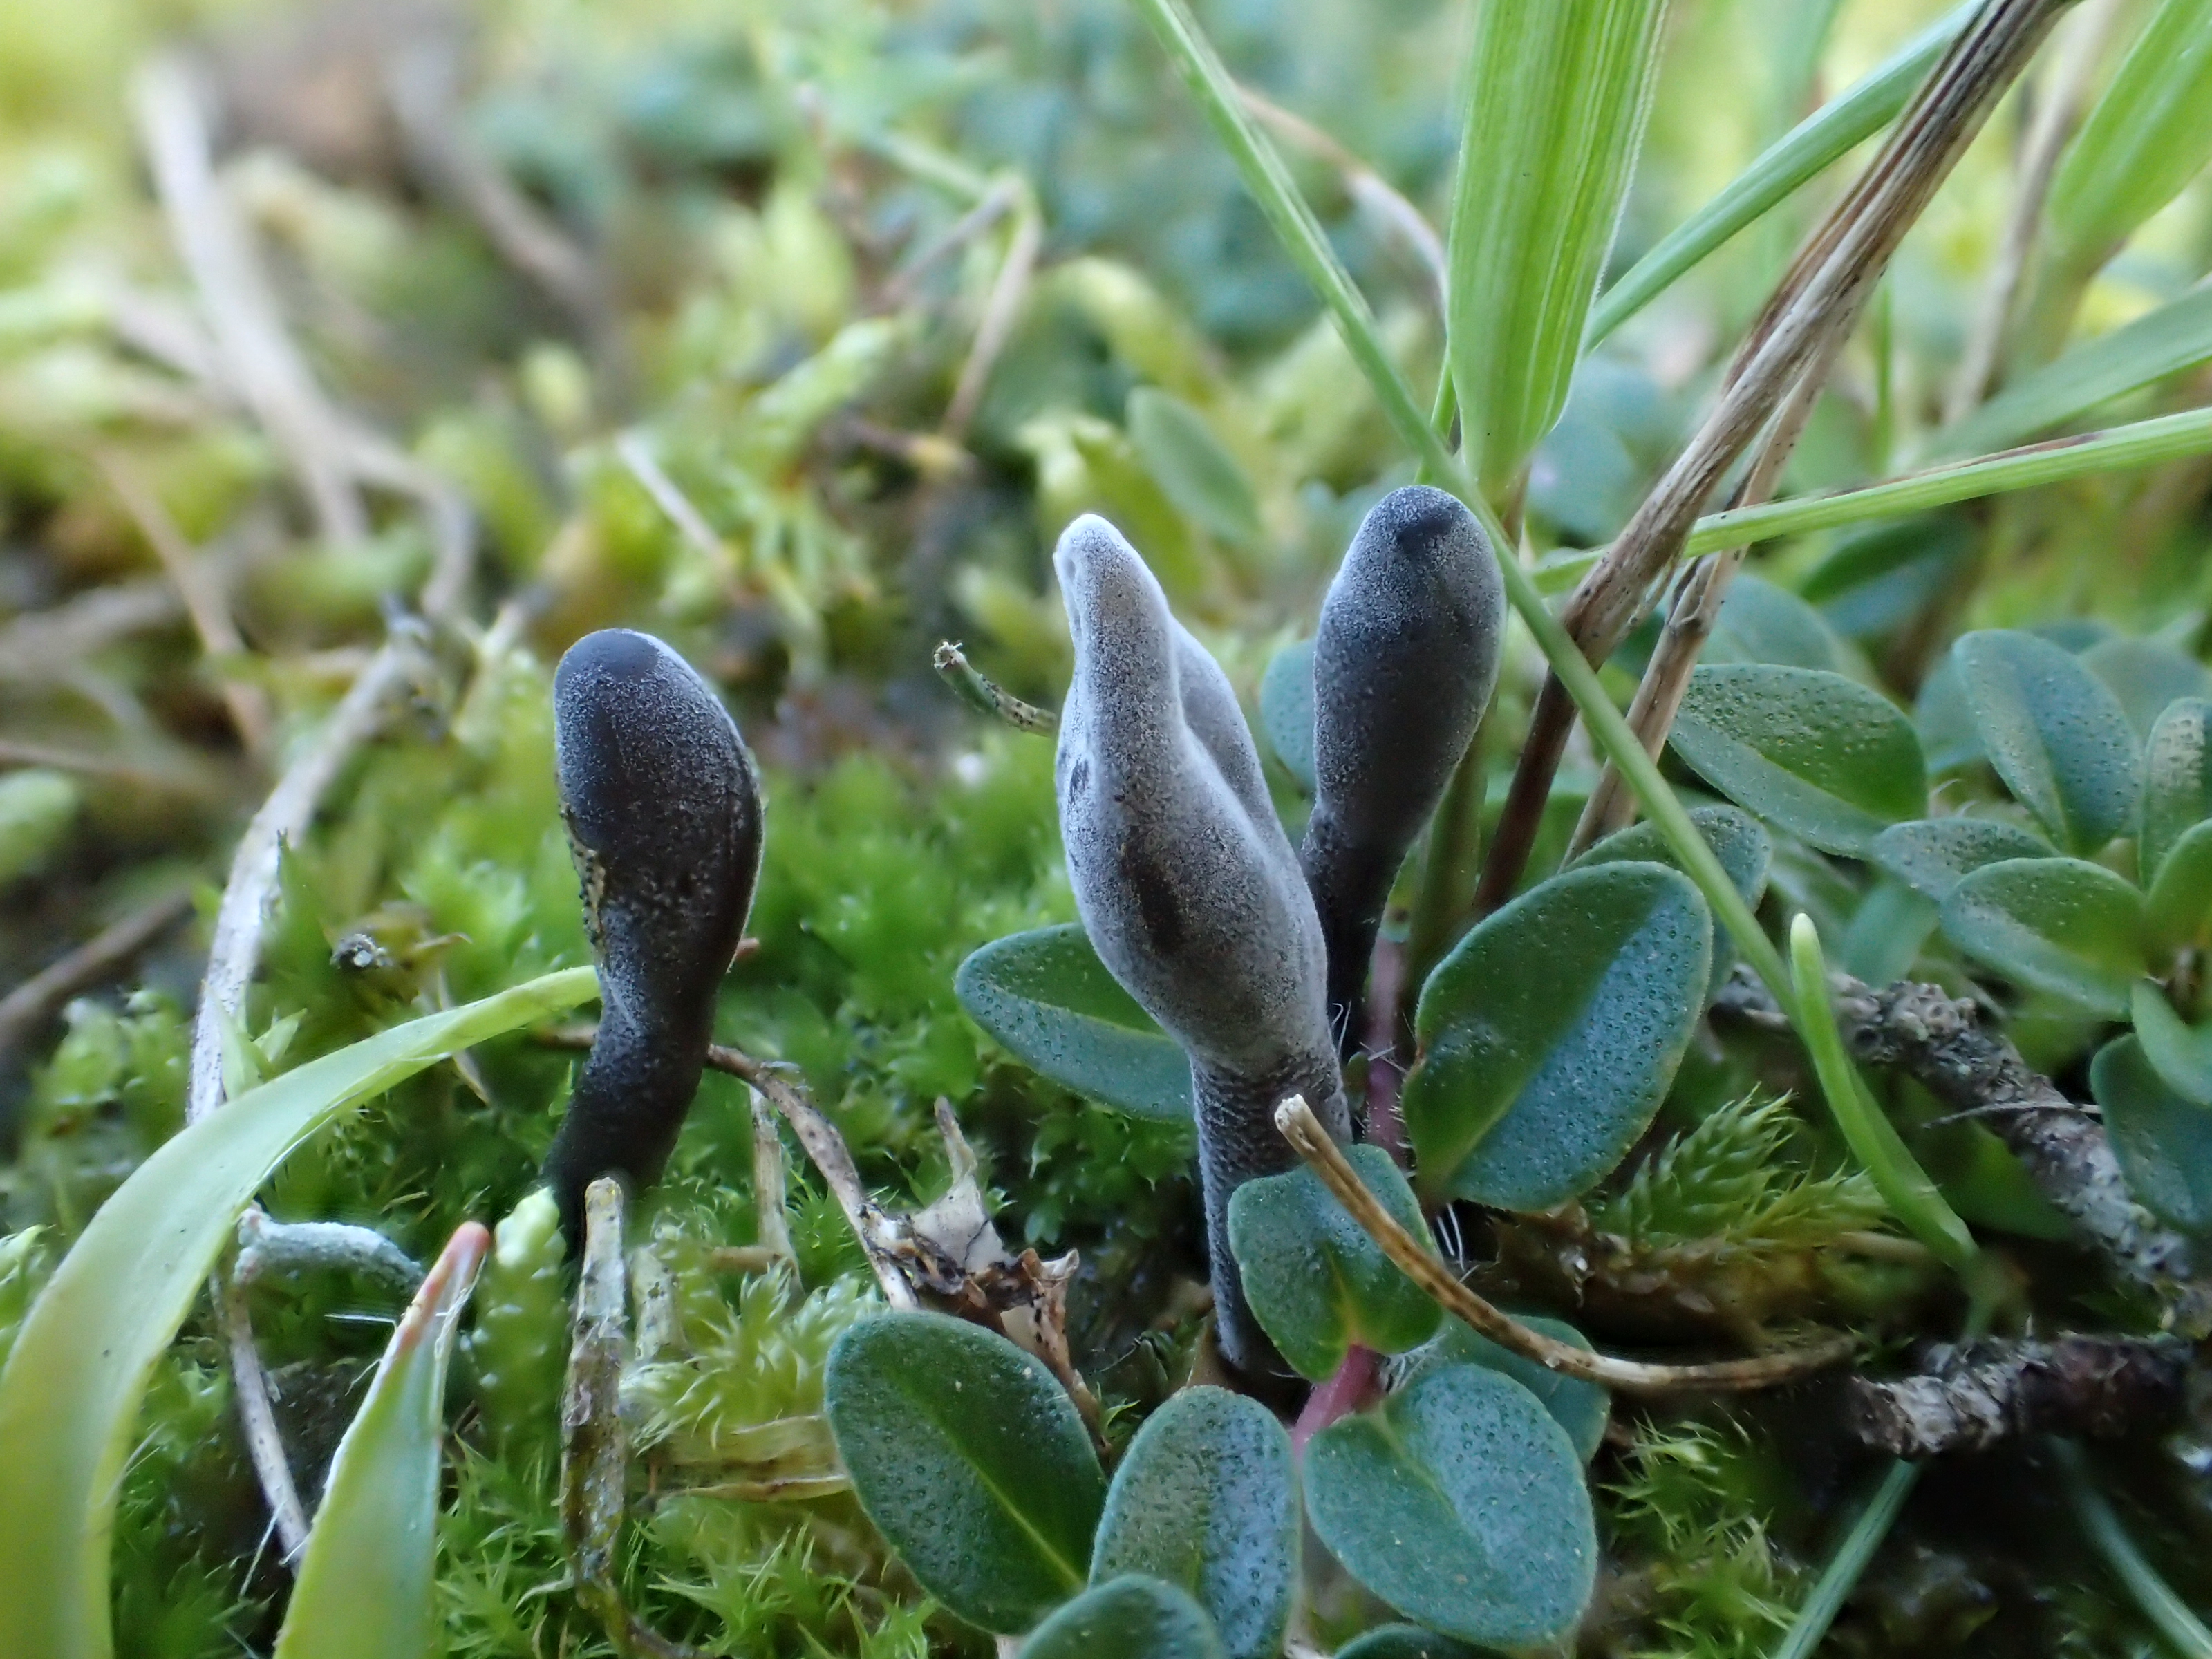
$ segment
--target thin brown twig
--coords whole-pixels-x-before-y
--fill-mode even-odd
[[[982,198],[945,230],[918,251],[885,283],[877,295],[877,308],[884,313],[901,309],[912,299],[921,278],[945,258],[983,234],[1020,203],[1025,188],[1021,179],[1011,176],[996,180]]]
[[[338,422],[287,332],[250,231],[214,169],[208,93],[197,73],[180,58],[165,56],[143,70],[134,92],[137,119],[173,242],[191,273],[228,380],[295,471],[325,539],[356,542],[367,533],[368,518],[349,476]]]
[[[202,558],[159,498],[124,455],[104,447],[94,453],[94,463],[155,554],[183,601],[204,654],[217,660],[240,656],[246,648],[221,588],[209,579]],[[219,665],[216,671],[226,705],[240,741],[257,761],[266,761],[271,734],[271,715],[267,697],[261,689],[223,673]]]
[[[41,744],[0,738],[0,767],[36,767],[112,779],[148,789],[185,796],[201,797],[218,793],[215,776],[209,773],[168,768]]]
[[[1577,646],[1593,664],[1604,661],[1638,615],[1655,582],[1677,556],[1698,511],[1744,449],[1767,424],[1787,390],[1856,312],[1858,300],[1877,282],[1896,247],[2068,0],[1990,0],[1946,52],[1873,161],[1801,249],[1723,374],[1722,395],[1699,429],[1571,599],[1561,620]],[[1575,715],[1574,704],[1556,674],[1547,674],[1477,893],[1477,913],[1491,913],[1510,895],[1526,864]]]
[[[1237,94],[1249,112],[1281,137],[1336,170],[1354,203],[1380,224],[1401,237],[1411,248],[1431,278],[1439,305],[1447,292],[1448,268],[1443,240],[1418,208],[1368,164],[1327,131],[1241,83]]]
[[[1042,220],[1027,191],[1015,210],[1013,228],[1006,252],[989,291],[971,348],[957,380],[942,424],[943,435],[956,440],[963,439],[981,401],[992,370],[1018,322],[1030,287],[1042,240]]]
[[[791,1125],[802,1146],[842,1209],[872,1268],[888,1304],[895,1309],[915,1310],[921,1304],[885,1238],[882,1211],[869,1200],[851,1154],[841,1133],[802,1091],[793,1087],[769,1066],[732,1048],[713,1044],[708,1050],[707,1065],[743,1080],[767,1098]]]
[[[4,1062],[40,1026],[79,992],[111,977],[191,911],[190,890],[179,890],[132,911],[16,987],[0,1000],[0,1065]]]
[[[1361,1227],[1407,1276],[1444,1309],[1486,1338],[1557,1374],[1638,1395],[1662,1395],[1692,1390],[1743,1391],[1783,1385],[1830,1368],[1850,1358],[1854,1345],[1840,1334],[1771,1354],[1738,1360],[1683,1365],[1650,1364],[1595,1353],[1544,1335],[1508,1316],[1454,1277],[1440,1259],[1412,1237],[1371,1194],[1301,1097],[1291,1096],[1276,1109],[1276,1127]]]
[[[161,577],[101,586],[50,608],[19,615],[0,628],[0,678],[28,683],[63,678],[82,667],[84,659],[123,638],[172,626],[183,614],[181,599],[172,583]]]
[[[1749,549],[1741,546],[1708,555],[1693,563],[1678,582],[1666,625],[1631,703],[1627,718],[1647,753],[1656,759],[1664,747],[1705,646],[1717,624],[1727,592]],[[1768,500],[1800,437],[1849,334],[1850,322],[1838,326],[1785,399],[1736,494],[1736,505],[1753,505]],[[1607,763],[1574,831],[1567,855],[1571,859],[1632,820],[1636,804],[1616,766]],[[1863,309],[1868,289],[1853,302],[1854,313]]]

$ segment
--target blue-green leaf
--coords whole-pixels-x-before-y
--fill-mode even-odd
[[[955,974],[954,988],[963,1008],[979,1026],[1033,1070],[1085,1097],[1135,1116],[1187,1121],[1193,1113],[1188,1057],[1109,975],[1079,924],[1065,924],[1012,935],[983,946],[967,958]]]
[[[1314,641],[1310,639],[1291,643],[1274,653],[1263,673],[1257,695],[1261,727],[1273,752],[1310,797],[1317,788],[1316,765],[1316,695],[1313,670]]]
[[[1273,1659],[1281,1651],[1297,1583],[1300,1526],[1290,1437],[1271,1413],[1251,1399],[1200,1385],[1179,1390],[1140,1427],[1114,1478],[1098,1531],[1090,1577],[1097,1584],[1132,1572],[1165,1581],[1190,1594],[1208,1613],[1229,1659]]]
[[[2102,866],[2072,858],[2013,859],[1983,866],[1960,878],[1942,906],[1942,927],[1955,945],[1980,964],[2025,987],[2047,991],[2091,1012],[2118,1019],[2127,1015],[2133,981],[2146,972],[2146,924],[2142,896],[2131,884]]]
[[[2156,640],[2123,636],[2098,642],[2081,653],[2080,660],[2115,694],[2137,739],[2147,739],[2161,714],[2177,700],[2203,698],[2212,694],[2212,673],[2196,659]]]
[[[2212,817],[2212,702],[2191,696],[2165,708],[2152,728],[2146,744],[2141,820],[2138,832],[2137,867],[2140,880],[2148,889],[2154,882],[2169,854],[2188,831]]]
[[[445,1377],[460,1313],[492,1241],[484,1226],[465,1223],[428,1273],[392,1338],[364,1401],[337,1449],[301,1562],[275,1651],[275,1659],[428,1659],[444,1650],[434,1585]]]
[[[1587,1463],[1601,1443],[1611,1410],[1608,1390],[1594,1382],[1562,1375],[1499,1346],[1457,1319],[1446,1320],[1437,1336],[1407,1357],[1400,1386],[1407,1389],[1433,1371],[1451,1364],[1469,1364],[1499,1371],[1529,1389],[1565,1431],[1581,1459]],[[1590,1352],[1594,1345],[1577,1328],[1561,1320],[1522,1313],[1516,1317],[1521,1324],[1564,1343]]]
[[[1055,1612],[1019,1649],[1020,1659],[1224,1659],[1224,1650],[1203,1610],[1182,1590],[1155,1578],[1129,1574],[1090,1589]]]
[[[1956,772],[1985,758],[1981,741],[1954,660],[1947,654],[1934,665],[1923,684],[1915,704],[1914,720],[1929,770],[1936,774]]]
[[[289,1152],[318,1129],[446,1056],[571,1007],[597,993],[592,969],[559,970],[463,1007],[411,1021],[302,1066],[237,1098],[161,1145],[95,1214],[25,1318],[0,1383],[0,1653],[54,1659],[106,1659],[111,1650],[107,1558],[116,1492],[148,1376],[192,1305],[246,1203]]]
[[[2090,1069],[2091,1091],[2104,1113],[2107,1133],[2128,1187],[2139,1201],[2170,1224],[2190,1232],[2212,1232],[2212,1112],[2175,1094],[2160,1078],[2134,1035],[2117,1037],[2098,1052]]]
[[[1024,1632],[1084,1584],[1105,1492],[1105,1481],[1080,1419],[1064,1390],[1042,1363],[997,1334],[944,1314],[902,1312],[867,1318],[841,1334],[828,1359],[824,1407],[860,1503],[925,1589],[969,1621],[1002,1635]]]
[[[1585,1190],[1614,1168],[1650,1122],[1683,1054],[1708,986],[1711,926],[1702,895],[1680,873],[1656,864],[1618,862],[1569,871],[1527,892],[1473,929],[1429,977],[1415,1018],[1424,1057],[1407,1081],[1402,1104],[1425,1188],[1513,1210],[1544,1210]]]
[[[1436,1370],[1375,1411],[1342,1419],[1316,1436],[1306,1451],[1307,1507],[1317,1534],[1353,1577],[1396,1610],[1444,1633],[1486,1646],[1520,1650],[1555,1640],[1571,1630],[1590,1597],[1598,1559],[1592,1510],[1580,1463],[1566,1433],[1528,1390],[1501,1373],[1470,1364]]]
[[[1720,804],[1691,808],[1689,817],[1746,904],[1755,911],[1764,894],[1773,850],[1771,839],[1755,818],[1735,807]],[[1571,868],[1626,861],[1653,862],[1680,870],[1680,864],[1656,824],[1647,820],[1604,838],[1576,860]],[[1716,930],[1709,994],[1724,981],[1737,956],[1734,942],[1723,930]]]
[[[2191,1028],[2175,1012],[2155,981],[2140,981],[2134,986],[2130,1011],[2132,1023],[2146,1058],[2168,1088],[2194,1105],[2212,1108],[2212,1026]]]
[[[1436,1303],[1405,1277],[1310,1170],[1300,1169],[1247,1182],[1234,1193],[1229,1208],[1230,1240],[1253,1312],[1285,1359],[1304,1376],[1317,1382],[1331,1376],[1353,1343],[1385,1353],[1399,1353],[1429,1339],[1442,1316]],[[1347,1154],[1364,1184],[1416,1238],[1427,1235],[1419,1204],[1393,1161],[1379,1146],[1356,1146]]]
[[[1673,750],[1691,769],[1738,805],[1826,851],[1862,855],[1887,823],[1920,816],[1926,809],[1926,781],[1919,743],[1910,720],[1881,695],[1833,672],[1746,663],[1697,669],[1669,738]]]
[[[1244,546],[1258,541],[1261,531],[1257,501],[1249,477],[1196,409],[1171,393],[1150,386],[1133,388],[1126,404],[1125,426],[1136,455],[1174,507],[1202,531],[1233,545]]]
[[[1478,1659],[1478,1650],[1451,1638],[1415,1626],[1400,1624],[1379,1627],[1365,1633],[1341,1650],[1337,1659]]]
[[[1985,751],[1999,776],[2064,849],[2083,855],[2095,852],[2129,826],[2136,809],[2139,784],[2138,744],[2118,697],[2075,657],[2052,642],[2017,630],[1985,630],[1962,635],[1953,649],[1960,684]]]
[[[2147,912],[2152,942],[2164,950],[2212,943],[2212,820],[2191,826],[2164,855],[2147,896]]]
[[[1818,609],[1798,595],[1747,572],[1738,574],[1729,586],[1713,632],[1700,660],[1712,664],[1763,663],[1849,674],[1852,655]]]
[[[1877,837],[1871,849],[1872,859],[1881,868],[1918,894],[1940,904],[1961,877],[1981,866],[2007,860],[2053,856],[2054,849],[2038,835],[1998,819],[1955,817],[1917,820],[1893,826]]]

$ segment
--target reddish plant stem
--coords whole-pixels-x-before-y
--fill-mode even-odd
[[[1295,1455],[1302,1457],[1307,1444],[1315,1435],[1341,1419],[1366,1408],[1381,1397],[1382,1354],[1356,1344],[1352,1346],[1334,1374],[1314,1389],[1291,1432]]]

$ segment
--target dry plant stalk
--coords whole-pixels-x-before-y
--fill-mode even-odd
[[[1518,1322],[1455,1279],[1439,1258],[1413,1238],[1374,1197],[1301,1097],[1291,1096],[1276,1109],[1276,1127],[1359,1225],[1401,1272],[1449,1313],[1497,1344],[1554,1372],[1634,1395],[1649,1395],[1692,1391],[1747,1391],[1790,1383],[1849,1358],[1854,1346],[1848,1336],[1836,1334],[1777,1352],[1741,1360],[1681,1365],[1655,1364],[1595,1353],[1553,1339]]]
[[[1768,425],[1788,390],[1849,325],[1897,247],[2003,91],[2024,64],[2068,0],[1989,0],[1941,60],[1875,159],[1802,248],[1723,374],[1722,396],[1704,424],[1569,601],[1562,622],[1589,661],[1602,663],[1638,615],[1653,584],[1675,559],[1703,504],[1759,432]],[[1510,894],[1523,870],[1574,717],[1573,702],[1555,674],[1547,676],[1477,895],[1476,913],[1488,915]]]

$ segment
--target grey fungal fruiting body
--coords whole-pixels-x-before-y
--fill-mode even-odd
[[[1302,861],[1328,945],[1329,1012],[1340,1042],[1347,1048],[1358,1038],[1357,1012],[1381,916],[1401,862],[1440,799],[1478,725],[1497,680],[1504,615],[1503,584],[1487,538],[1463,503],[1440,489],[1414,485],[1392,491],[1363,520],[1322,608],[1314,651],[1316,804],[1303,841]]]
[[[763,839],[762,801],[753,763],[734,722],[705,681],[665,643],[632,630],[602,630],[577,641],[555,672],[556,756],[562,802],[601,982],[602,1019],[544,1169],[572,1250],[580,1246],[582,1194],[594,1178],[618,1174],[635,1190],[659,1177],[696,1091],[711,1035],[717,992],[743,933],[758,873]]]
[[[1297,1157],[1273,1125],[1275,1105],[1289,1093],[1303,1094],[1337,1139],[1349,1139],[1349,1120],[1324,1003],[1326,951],[1305,881],[1267,793],[1255,750],[1231,686],[1215,661],[1172,617],[1158,582],[1133,547],[1104,520],[1085,514],[1062,534],[1054,559],[1076,648],[1073,679],[1061,714],[1055,774],[1060,819],[1072,884],[1088,935],[1112,975],[1185,1049],[1192,1067],[1212,1275],[1222,1352],[1241,1370],[1265,1373],[1280,1365],[1245,1302],[1226,1234],[1228,1198],[1243,1181],[1294,1167]]]

